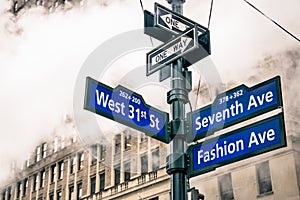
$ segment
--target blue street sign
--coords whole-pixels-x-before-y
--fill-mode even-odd
[[[118,86],[114,89],[87,76],[86,83],[86,89],[84,107],[85,109],[115,121],[136,129],[143,132],[147,135],[154,138],[166,143],[170,143],[169,135],[167,129],[167,125],[169,121],[169,117],[168,113],[161,111],[146,104],[142,96],[128,89],[121,86]]]
[[[175,60],[181,57],[198,48],[198,37],[196,34],[197,31],[195,27],[194,27],[183,34],[175,38],[167,43],[163,44],[155,49],[147,53],[147,70],[146,75],[148,76],[169,64]]]
[[[286,146],[286,139],[283,112],[279,114],[261,121],[234,131],[206,141],[189,147],[187,152],[190,159],[190,165],[188,169],[188,176],[191,177],[199,175],[213,170],[218,167],[267,152]]]
[[[239,86],[217,96],[217,97],[212,104],[195,111],[188,113],[188,121],[191,123],[188,138],[189,141],[195,141],[213,133],[213,132],[237,123],[256,116],[260,114],[265,113],[272,110],[277,108],[282,107],[282,101],[280,77],[278,76],[250,88],[244,85]]]

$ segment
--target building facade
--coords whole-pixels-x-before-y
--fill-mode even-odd
[[[89,200],[101,199],[105,200],[118,199],[130,200],[135,199],[142,200],[170,200],[170,178],[165,169],[165,159],[168,153],[165,149],[167,145],[152,139],[140,133],[128,130],[115,135],[110,145],[101,143],[97,143],[86,146],[75,136],[61,134],[52,140],[41,142],[34,152],[24,164],[22,169],[14,170],[15,177],[2,184],[0,191],[2,200]],[[195,187],[205,195],[205,199],[213,200],[248,199],[260,199],[264,200],[275,199],[300,200],[300,139],[297,134],[288,134],[287,139],[288,143],[287,147],[221,167],[211,172],[190,179],[190,187]],[[71,119],[63,126],[70,126],[66,130],[73,132],[74,125]],[[288,132],[293,133],[297,131],[289,127]]]
[[[113,199],[129,199],[160,200],[169,199],[169,176],[166,174],[164,166],[166,154],[161,149],[166,146],[160,142],[151,139],[140,133],[125,131],[115,135],[111,145],[97,143],[86,146],[82,144],[76,136],[70,137],[70,134],[55,136],[54,140],[44,141],[37,147],[34,152],[24,164],[23,169],[15,169],[14,178],[4,183],[1,189],[1,200],[43,200],[76,200]],[[73,121],[69,120],[64,126],[74,127]]]

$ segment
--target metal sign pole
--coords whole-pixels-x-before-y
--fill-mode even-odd
[[[183,63],[183,59],[180,58],[171,64],[171,89],[168,93],[168,97],[167,98],[168,102],[171,106],[172,117],[171,126],[171,137],[175,137],[174,138],[171,143],[170,150],[170,154],[168,157],[167,173],[171,175],[171,200],[187,200],[187,192],[186,159],[186,134],[185,123],[186,125],[185,116],[185,105],[188,101],[188,92],[185,86],[185,80]],[[167,0],[172,6],[172,10],[177,13],[182,14],[182,5],[185,0]]]

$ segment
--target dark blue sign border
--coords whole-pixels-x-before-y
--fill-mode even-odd
[[[239,161],[245,159],[275,150],[287,146],[286,140],[286,136],[284,118],[283,112],[279,114],[263,120],[247,126],[228,133],[224,134],[219,137],[217,137],[213,138],[201,143],[189,146],[188,150],[187,151],[187,156],[188,154],[190,160],[189,163],[188,172],[188,176],[189,178],[212,171],[219,167]],[[194,166],[194,162],[193,151],[194,148],[197,148],[203,144],[208,143],[210,143],[223,138],[239,133],[260,125],[264,124],[273,120],[277,120],[278,119],[279,120],[280,136],[280,143],[275,144],[277,145],[269,146],[241,155],[234,158],[230,159],[205,167],[195,170],[193,170]]]
[[[159,110],[153,107],[146,104],[142,96],[120,85],[119,84],[116,88],[112,88],[91,78],[92,77],[87,77],[86,80],[85,98],[84,101],[84,109],[88,110],[92,112],[100,115],[110,119],[117,122],[121,123],[144,133],[149,136],[165,143],[169,143],[170,141],[168,130],[169,114],[165,112]],[[143,105],[147,108],[160,114],[164,116],[164,135],[162,135],[137,125],[135,123],[131,123],[116,116],[111,115],[96,108],[89,105],[90,99],[90,87],[91,83],[98,85],[105,88],[113,93],[114,92],[121,89],[122,90],[141,99]]]
[[[277,90],[276,95],[277,93],[276,99],[277,97],[277,104],[270,106],[245,116],[229,122],[225,122],[224,124],[209,129],[209,132],[205,131],[198,133],[197,134],[193,133],[193,127],[192,129],[193,124],[190,124],[190,127],[188,133],[188,140],[189,142],[196,141],[214,133],[214,132],[230,126],[241,122],[254,117],[270,111],[278,108],[283,106],[282,96],[281,89],[281,85],[280,76],[275,77],[251,87],[250,88],[243,84],[218,95],[217,96],[213,102],[213,103],[206,106],[195,111],[188,113],[187,114],[187,118],[190,123],[194,123],[192,121],[192,116],[195,114],[200,113],[204,110],[214,106],[217,103],[218,99],[219,99],[235,91],[237,91],[241,89],[244,89],[249,92],[250,91],[254,90],[270,83],[275,82],[276,88]]]

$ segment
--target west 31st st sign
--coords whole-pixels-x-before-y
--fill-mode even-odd
[[[128,126],[136,129],[143,132],[147,135],[157,139],[168,144],[169,140],[169,135],[167,131],[167,124],[169,120],[169,116],[168,113],[159,110],[146,104],[142,96],[126,88],[118,85],[115,89],[108,86],[89,77],[87,77],[86,86],[86,90],[84,107],[85,109]]]

